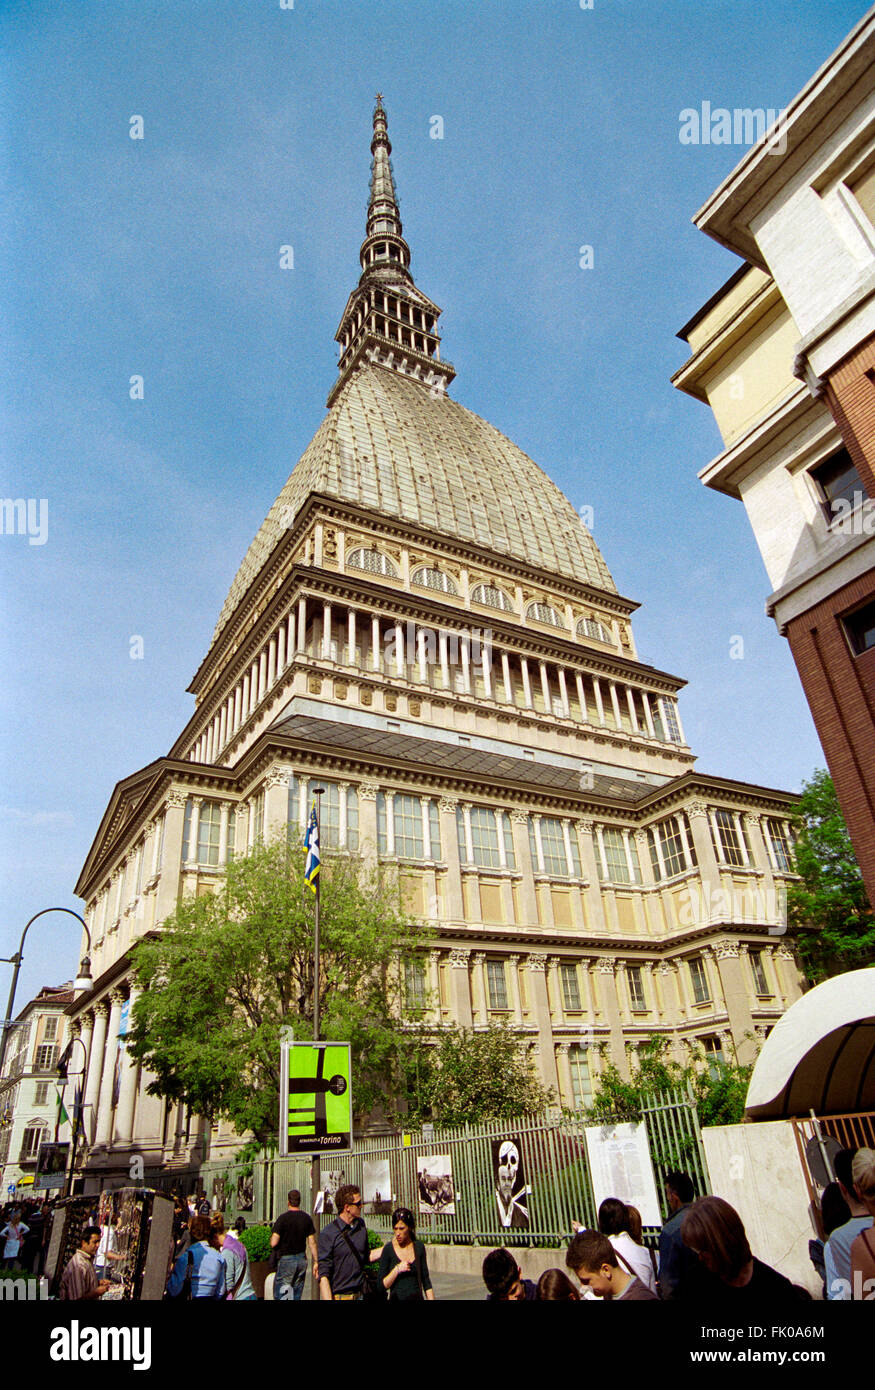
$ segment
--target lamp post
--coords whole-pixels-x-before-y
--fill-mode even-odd
[[[81,915],[70,909],[58,907],[41,910],[28,921],[22,933],[18,952],[12,958],[0,958],[5,963],[14,964],[14,969],[0,1044],[0,1077],[2,1077],[9,1034],[12,1030],[14,1002],[20,968],[23,958],[23,951],[26,935],[32,923],[45,914],[52,912],[62,912],[77,918],[85,932],[88,944],[88,953],[81,960],[77,977],[74,983],[74,989],[86,989],[92,980],[90,965],[91,938],[89,929]]]

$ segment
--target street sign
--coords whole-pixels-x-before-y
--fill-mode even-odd
[[[283,1156],[351,1153],[352,1149],[352,1101],[350,1045],[346,1043],[318,1042],[282,1042],[281,1047],[280,1133],[280,1152]]]

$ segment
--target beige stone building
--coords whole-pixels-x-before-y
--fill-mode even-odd
[[[321,842],[397,864],[411,909],[434,929],[430,947],[405,981],[411,1008],[425,1001],[431,1023],[485,1027],[490,1019],[508,1019],[528,1046],[540,1075],[566,1105],[584,1104],[605,1057],[626,1065],[627,1051],[654,1032],[666,1033],[679,1056],[687,1043],[743,1058],[800,991],[800,974],[781,924],[781,893],[789,867],[788,794],[695,772],[676,703],[683,681],[640,660],[631,623],[637,604],[618,593],[602,555],[568,500],[535,464],[495,428],[449,397],[454,368],[440,356],[439,308],[415,287],[395,198],[384,109],[374,113],[373,167],[361,279],[348,300],[337,335],[342,353],[326,416],[257,534],[225,601],[210,646],[191,684],[195,711],[170,752],[117,785],[78,883],[94,940],[94,987],[75,1002],[75,1021],[90,1045],[89,1097],[95,1114],[88,1182],[123,1172],[132,1149],[145,1155],[147,1175],[189,1165],[223,1138],[183,1108],[144,1095],[145,1077],[125,1058],[115,1101],[111,1059],[129,989],[127,949],[169,915],[181,895],[210,890],[229,857],[290,822],[303,828],[311,781],[325,786]]]
[[[694,219],[698,227],[743,258],[742,266],[681,331],[692,354],[673,379],[678,388],[711,405],[725,447],[699,474],[706,485],[744,503],[771,586],[766,609],[789,642],[871,899],[875,901],[875,538],[875,11],[871,9],[788,106],[775,135],[767,133],[717,188]]]
[[[67,1143],[71,1137],[71,1124],[59,1122],[57,1065],[68,1040],[69,1020],[65,1012],[75,997],[70,982],[57,987],[45,987],[19,1011],[10,1032],[0,1085],[0,1189],[4,1200],[25,1198],[32,1194],[40,1144],[56,1140]],[[72,1113],[75,1085],[71,1084],[64,1092],[66,1110]],[[81,1066],[81,1051],[77,1048],[78,1057],[71,1060],[71,1067]]]

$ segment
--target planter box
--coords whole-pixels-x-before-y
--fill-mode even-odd
[[[269,1261],[249,1261],[249,1271],[253,1288],[258,1299],[263,1299],[264,1295],[264,1286],[266,1278],[270,1270],[270,1265]]]

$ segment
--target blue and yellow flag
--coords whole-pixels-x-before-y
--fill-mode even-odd
[[[319,830],[315,799],[314,800],[308,824],[304,842],[304,847],[307,852],[304,875],[305,880],[309,885],[312,891],[316,893],[318,876],[320,872]]]

